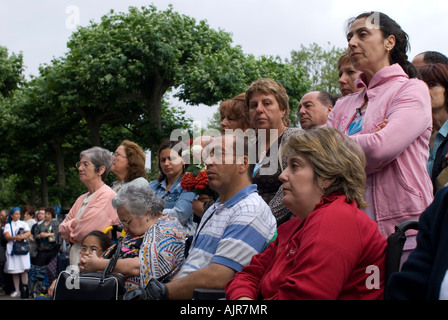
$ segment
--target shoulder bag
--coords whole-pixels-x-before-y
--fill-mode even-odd
[[[20,241],[13,240],[13,243],[11,255],[25,255],[29,253],[30,251],[30,246],[28,240],[29,239],[24,239]],[[22,228],[20,228],[17,233],[18,234],[22,234],[24,233],[24,229]],[[10,225],[11,227],[11,233],[14,235],[12,224],[12,220]]]
[[[119,273],[112,273],[121,252],[121,242],[118,242],[113,256],[110,260],[107,266],[103,272],[96,272],[82,273],[66,270],[62,271],[58,277],[53,296],[53,300],[121,300],[125,292],[125,279],[123,275]]]

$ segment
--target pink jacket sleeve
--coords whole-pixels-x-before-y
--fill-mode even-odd
[[[116,193],[106,185],[105,185],[99,189],[86,207],[82,216],[75,228],[72,228],[72,223],[86,195],[79,197],[65,219],[60,225],[59,230],[62,238],[71,243],[78,243],[90,232],[94,230],[98,230],[102,231],[110,225],[117,225],[119,221],[116,211],[112,205],[112,199],[115,197]]]
[[[431,103],[427,88],[423,82],[410,80],[399,92],[386,112],[386,117],[389,121],[385,128],[377,132],[355,135],[350,137],[360,145],[366,155],[367,164],[366,169],[368,174],[378,171],[395,159],[431,126]]]

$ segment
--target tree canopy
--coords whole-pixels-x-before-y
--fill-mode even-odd
[[[322,90],[334,95],[339,94],[338,80],[339,78],[337,67],[337,63],[339,58],[343,53],[345,49],[335,47],[328,43],[328,49],[323,48],[316,43],[311,43],[308,47],[301,45],[299,50],[293,50],[291,53],[291,58],[290,63],[295,66],[302,66],[307,74],[308,74],[311,81],[311,90]]]
[[[310,81],[299,64],[292,64],[277,57],[245,54],[240,46],[233,45],[231,34],[222,30],[213,30],[207,23],[175,12],[172,7],[162,12],[152,5],[140,8],[130,7],[128,12],[109,12],[96,22],[92,21],[74,31],[67,43],[68,52],[64,55],[40,66],[39,73],[28,81],[24,81],[22,55],[8,54],[6,48],[0,46],[0,130],[2,137],[0,144],[0,189],[6,186],[14,190],[0,193],[0,206],[8,206],[28,204],[43,206],[56,203],[67,209],[85,189],[79,180],[77,171],[73,164],[78,160],[81,151],[97,144],[113,151],[124,138],[134,141],[144,149],[156,150],[159,143],[175,129],[191,130],[192,119],[178,106],[169,105],[165,97],[172,92],[181,102],[191,105],[215,105],[246,90],[250,83],[261,77],[271,77],[284,84],[291,99],[291,106],[296,109],[300,98],[310,87]],[[297,113],[291,112],[293,119]]]

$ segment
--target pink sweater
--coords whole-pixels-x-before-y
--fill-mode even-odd
[[[77,213],[88,194],[87,193],[82,195],[78,198],[65,218],[59,227],[59,233],[63,239],[70,243],[77,243],[81,242],[85,235],[94,230],[102,231],[110,225],[117,225],[119,221],[116,211],[112,205],[112,200],[116,194],[109,186],[104,185],[97,190],[85,209],[83,214],[76,227],[72,228],[72,223],[76,218]]]
[[[361,132],[350,137],[359,144],[364,151],[367,159],[366,173],[371,185],[370,193],[365,196],[369,199],[373,199],[374,205],[373,210],[380,232],[386,237],[394,232],[394,227],[401,222],[408,219],[418,219],[420,215],[433,200],[432,184],[426,169],[426,165],[429,154],[429,140],[432,129],[432,116],[430,97],[428,87],[424,82],[417,79],[409,79],[398,63],[384,68],[375,74],[366,88],[362,74],[355,83],[364,90],[339,99],[328,118],[328,125],[338,129],[347,134],[349,127],[355,116],[356,109],[363,107],[365,95],[369,98]],[[390,121],[383,130],[374,132],[378,125],[386,118]]]

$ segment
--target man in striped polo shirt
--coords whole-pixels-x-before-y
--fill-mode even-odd
[[[205,160],[210,187],[220,195],[217,201],[204,213],[195,235],[187,258],[175,279],[165,285],[159,283],[152,289],[148,287],[149,296],[156,299],[192,299],[194,288],[223,289],[227,281],[250,262],[253,255],[262,252],[273,237],[276,229],[276,221],[269,207],[257,192],[257,186],[251,183],[255,160],[249,159],[250,153],[247,137],[227,134],[215,139],[206,148],[207,155]]]

